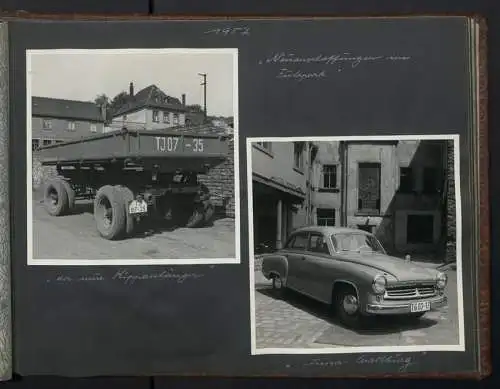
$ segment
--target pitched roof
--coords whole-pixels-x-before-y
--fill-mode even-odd
[[[119,116],[139,109],[146,108],[171,109],[178,111],[186,111],[186,108],[179,99],[166,95],[163,91],[153,84],[139,91],[133,96],[129,96],[129,101],[115,112],[112,116]]]
[[[32,116],[70,119],[100,122],[104,121],[100,107],[93,102],[89,102],[70,100],[32,96]]]

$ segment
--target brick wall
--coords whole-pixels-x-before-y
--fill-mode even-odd
[[[446,218],[446,262],[454,262],[456,259],[456,210],[455,187],[454,162],[454,146],[453,141],[447,141],[447,181]]]
[[[210,170],[210,172],[206,175],[200,175],[199,180],[208,187],[214,204],[219,212],[220,216],[233,218],[235,215],[235,199],[234,192],[235,188],[234,175],[234,138],[231,137],[228,141],[229,143],[228,159],[226,161]]]

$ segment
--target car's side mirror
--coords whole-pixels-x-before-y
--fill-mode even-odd
[[[407,261],[411,261],[411,256],[408,254],[405,255],[405,260]]]

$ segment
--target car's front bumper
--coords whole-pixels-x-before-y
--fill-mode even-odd
[[[410,300],[406,301],[385,301],[368,303],[365,308],[366,313],[376,315],[397,315],[412,314],[411,309],[411,304],[419,301],[413,300],[413,301]],[[422,301],[430,301],[430,311],[445,307],[447,304],[447,297],[444,295],[439,295]]]

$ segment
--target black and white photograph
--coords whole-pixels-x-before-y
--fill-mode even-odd
[[[27,165],[28,265],[127,265],[240,263],[239,218],[238,135],[238,49],[194,49],[27,50]]]
[[[363,352],[465,351],[461,251],[461,209],[458,135],[247,138],[247,181],[249,197],[251,345],[253,354],[334,354]]]

